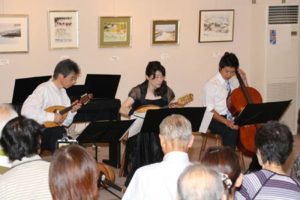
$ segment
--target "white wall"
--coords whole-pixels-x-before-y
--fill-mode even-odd
[[[1,87],[0,102],[11,102],[14,80],[18,78],[51,74],[55,65],[62,56],[68,56],[79,64],[82,70],[82,75],[78,82],[82,84],[86,73],[113,74],[121,74],[122,76],[117,95],[122,101],[126,98],[129,89],[144,80],[144,72],[147,62],[153,60],[160,60],[167,70],[167,82],[174,90],[177,97],[190,92],[195,93],[195,100],[192,105],[200,105],[201,95],[201,89],[206,80],[210,78],[217,70],[220,56],[212,56],[216,54],[221,55],[226,51],[235,52],[240,60],[241,67],[248,73],[249,83],[255,85],[256,72],[251,71],[252,59],[251,44],[258,38],[251,35],[254,28],[252,8],[254,5],[251,0],[173,0],[93,0],[88,1],[78,0],[0,0],[0,14],[29,14],[29,53],[0,54],[0,59],[9,59],[10,63],[0,67],[0,83]],[[47,16],[49,10],[79,10],[79,16],[80,44],[78,49],[50,50],[48,46],[48,37]],[[198,43],[199,10],[208,9],[235,9],[234,42],[208,43]],[[98,48],[98,21],[99,16],[132,16],[132,40],[130,48]],[[170,19],[180,19],[179,37],[180,43],[175,45],[151,46],[151,26],[152,20],[158,20]],[[118,56],[118,60],[111,61],[111,56]],[[267,1],[257,0],[257,4],[263,4]],[[164,54],[168,54],[167,60],[160,57]],[[281,3],[281,0],[271,1]]]

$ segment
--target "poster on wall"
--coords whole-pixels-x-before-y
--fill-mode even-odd
[[[28,52],[28,15],[11,15],[4,14],[0,15],[0,53],[13,53],[24,52]]]
[[[234,10],[232,9],[230,10],[200,10],[199,19],[199,42],[228,42],[233,41],[234,23]]]
[[[78,15],[78,11],[49,11],[49,43],[50,49],[55,49],[74,48],[78,48],[79,46],[79,36]]]

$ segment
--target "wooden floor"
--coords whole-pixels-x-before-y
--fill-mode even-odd
[[[295,136],[294,137],[294,141],[293,150],[287,161],[284,166],[285,171],[289,174],[294,159],[299,155],[300,155],[300,136],[299,134]],[[191,161],[195,162],[198,161],[199,157],[199,153],[201,145],[201,137],[196,135],[194,143],[192,147],[189,152],[189,156]],[[100,194],[100,199],[103,200],[117,200],[118,198],[113,195],[105,190],[101,189]],[[119,169],[114,169],[116,173],[116,178],[117,176],[116,183],[117,185],[122,186],[124,185],[125,178],[122,178],[118,177],[118,175]],[[107,158],[107,148],[103,147],[105,148],[99,148],[101,149],[99,153],[105,157],[103,158]],[[247,157],[244,156],[245,166],[246,170],[247,169],[251,161],[251,159]],[[215,145],[215,142],[212,140],[208,140],[207,145],[207,147]],[[111,190],[121,197],[123,195],[122,194],[112,189]]]

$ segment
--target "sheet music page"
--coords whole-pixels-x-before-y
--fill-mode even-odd
[[[201,124],[199,130],[199,132],[204,133],[206,133],[208,129],[208,128],[213,116],[213,113],[209,111],[206,108]]]
[[[141,130],[145,116],[146,113],[134,113],[131,117],[131,119],[135,119],[135,120],[131,126],[128,131],[129,131],[128,138],[129,138],[139,133]]]

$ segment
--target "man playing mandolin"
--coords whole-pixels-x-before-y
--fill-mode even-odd
[[[235,75],[237,69],[243,80],[243,81],[247,86],[247,81],[245,73],[239,68],[239,63],[238,59],[235,54],[231,53],[225,52],[221,59],[219,63],[219,72],[206,83],[204,87],[204,106],[206,106],[209,111],[213,112],[213,118],[209,126],[212,133],[218,134],[222,136],[222,141],[224,146],[229,146],[235,149],[237,143],[238,133],[238,126],[232,121],[231,114],[228,109],[227,104],[227,99],[231,93],[235,88],[239,87],[239,83]]]
[[[39,123],[43,125],[48,122],[53,122],[57,124],[57,127],[46,128],[42,135],[42,139],[41,150],[47,150],[53,153],[55,149],[57,140],[62,138],[66,131],[64,126],[69,126],[72,122],[77,110],[81,107],[81,102],[76,101],[71,104],[70,100],[66,92],[66,89],[74,85],[80,73],[79,65],[73,61],[69,59],[60,61],[55,68],[52,79],[39,85],[28,98],[27,98],[22,107],[21,114],[27,117],[35,120]],[[49,112],[46,110],[54,106],[59,106],[70,107],[70,112],[66,112],[64,115],[58,112]]]

